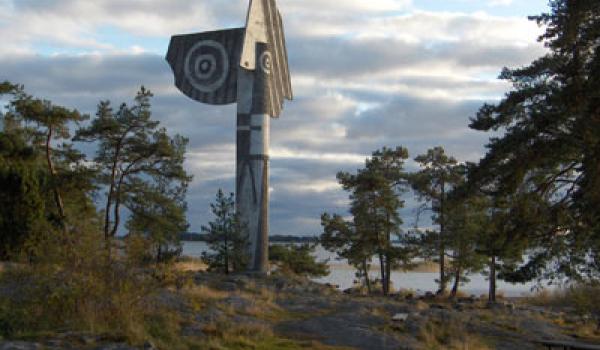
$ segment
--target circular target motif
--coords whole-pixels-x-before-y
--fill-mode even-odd
[[[271,74],[272,66],[272,56],[270,52],[268,51],[264,51],[261,55],[259,59],[261,68],[263,72],[269,75]]]
[[[193,87],[201,92],[208,93],[213,92],[221,87],[227,79],[229,72],[229,59],[226,51],[222,44],[212,40],[205,40],[197,43],[189,50],[186,56],[184,64],[184,70],[185,76],[188,81]]]

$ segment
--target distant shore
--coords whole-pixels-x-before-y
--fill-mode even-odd
[[[274,235],[269,237],[269,241],[277,243],[314,243],[318,242],[318,238],[314,236],[303,236],[281,235]],[[207,235],[198,233],[185,233],[180,235],[180,240],[183,242],[207,242]]]

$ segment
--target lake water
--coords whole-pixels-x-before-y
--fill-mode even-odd
[[[327,277],[312,279],[316,282],[337,285],[343,290],[351,287],[355,278],[355,271],[353,267],[348,265],[346,261],[336,259],[336,255],[327,251],[320,246],[318,246],[314,254],[318,260],[328,260],[328,264],[330,268],[330,273]],[[418,294],[423,294],[428,291],[434,291],[438,289],[435,280],[438,276],[438,272],[409,272],[393,271],[391,278],[392,282],[395,289],[409,289],[414,291]],[[463,285],[460,289],[463,293],[478,295],[487,294],[488,288],[488,282],[485,276],[479,274],[469,275],[470,282]],[[512,284],[501,281],[497,281],[498,292],[510,297],[516,297],[530,294],[534,285],[533,283],[521,284]],[[208,245],[204,242],[183,242],[183,255],[196,258],[200,257],[202,253],[209,250]],[[378,274],[377,270],[373,270],[369,273],[373,278],[377,278]]]

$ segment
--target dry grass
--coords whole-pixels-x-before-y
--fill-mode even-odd
[[[586,313],[592,313],[596,311],[600,311],[600,283],[590,284],[575,285],[568,287],[557,289],[551,291],[547,290],[543,290],[530,297],[523,298],[523,301],[531,305],[542,306],[567,307],[576,309],[578,311]]]
[[[490,346],[479,336],[472,334],[467,331],[463,322],[459,320],[447,320],[443,322],[437,321],[430,321],[422,330],[418,337],[422,343],[424,349],[431,350],[487,350],[491,350]]]
[[[533,296],[522,299],[524,303],[536,306],[549,307],[565,310],[569,313],[569,317],[553,317],[551,320],[568,331],[581,337],[589,338],[600,339],[600,283],[591,283],[589,284],[575,285],[568,287],[551,291],[545,290],[539,292]]]
[[[174,264],[174,270],[181,272],[202,272],[206,271],[208,267],[201,259],[191,258],[186,258],[185,260],[179,261]]]
[[[274,322],[290,318],[289,314],[279,306],[275,302],[276,297],[274,293],[268,289],[263,287],[256,290],[256,292],[252,293],[243,292],[238,295],[245,299],[250,303],[241,312],[238,310],[239,313],[257,318],[257,319]]]
[[[529,296],[523,298],[522,301],[527,304],[537,306],[567,306],[568,304],[567,296],[564,290],[561,289],[557,290],[549,290],[545,289],[540,291],[539,291],[533,295]]]
[[[250,323],[238,324],[224,320],[220,320],[204,327],[203,332],[208,335],[208,339],[201,349],[220,350],[236,350],[249,349],[272,350],[299,350],[303,349],[324,350],[344,350],[348,348],[328,346],[316,341],[310,340],[295,340],[278,337],[271,328],[263,324],[254,324]]]
[[[0,273],[3,273],[8,271],[13,270],[20,268],[25,268],[26,266],[27,265],[14,263],[8,262],[0,262]]]
[[[417,263],[413,266],[407,270],[403,271],[404,272],[426,273],[439,273],[439,264],[432,261],[424,261]]]
[[[192,307],[195,311],[199,311],[207,306],[215,303],[220,300],[227,298],[230,294],[226,292],[217,290],[203,285],[195,285],[191,284],[184,287],[181,291],[182,295],[189,301]]]

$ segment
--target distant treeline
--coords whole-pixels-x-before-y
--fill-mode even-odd
[[[303,236],[281,235],[273,235],[268,237],[270,242],[289,243],[313,243],[318,241],[318,237],[312,236]],[[181,233],[180,236],[181,241],[207,241],[207,234],[195,233]]]

